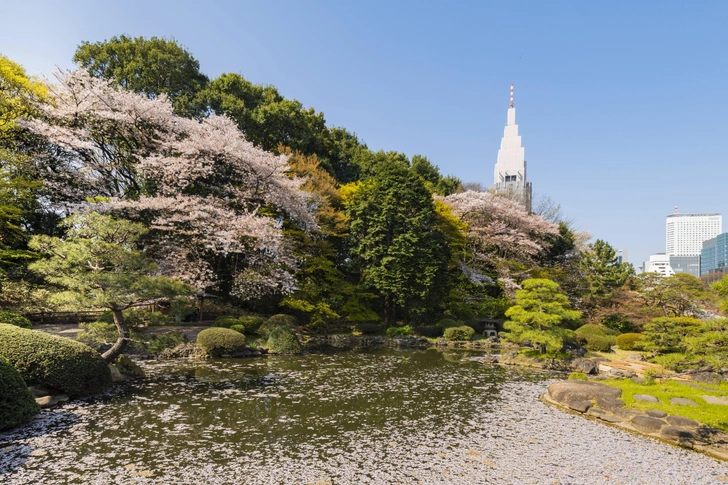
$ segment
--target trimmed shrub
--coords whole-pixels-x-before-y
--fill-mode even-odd
[[[60,391],[72,397],[95,394],[101,392],[112,383],[108,365],[98,352],[80,342],[35,331],[4,324],[0,324],[0,355],[6,358],[18,371],[29,386],[40,385]]]
[[[230,354],[245,347],[246,340],[244,335],[236,331],[227,328],[213,327],[204,330],[199,333],[196,342],[198,347],[202,349],[207,354],[212,357],[219,357],[225,354]]]
[[[572,372],[568,377],[569,380],[577,380],[588,381],[588,378],[586,374],[581,372]]]
[[[618,333],[627,333],[634,332],[635,328],[634,324],[623,314],[615,314],[606,316],[601,319],[601,324],[606,327]]]
[[[33,328],[31,322],[25,317],[21,315],[4,310],[0,310],[0,323],[10,324],[22,328],[29,329]]]
[[[614,336],[602,335],[590,335],[586,338],[586,342],[584,345],[587,350],[597,352],[610,352],[613,345],[617,342]]]
[[[371,335],[383,333],[385,330],[384,326],[377,323],[371,323],[364,322],[356,324],[355,329],[359,332],[365,335]]]
[[[443,333],[445,339],[453,341],[467,341],[471,339],[475,333],[474,329],[468,326],[461,326],[457,327],[452,327],[445,329],[444,334]]]
[[[235,324],[230,327],[230,330],[232,330],[242,334],[244,334],[246,330],[245,326],[241,324]]]
[[[241,323],[240,322],[237,317],[229,315],[223,315],[225,316],[220,316],[215,319],[214,323],[214,327],[229,328],[233,325],[237,325]]]
[[[442,319],[436,323],[436,327],[437,326],[443,329],[458,327],[459,325],[457,321],[453,319],[449,318],[444,318]]]
[[[284,326],[280,325],[270,329],[267,341],[266,346],[271,352],[279,354],[301,354],[303,349],[300,342],[296,334],[291,330]]]
[[[464,325],[469,326],[474,329],[477,334],[482,334],[485,329],[485,324],[482,320],[478,319],[470,319],[464,323]]]
[[[298,322],[296,318],[290,315],[284,314],[277,314],[272,316],[262,324],[259,328],[257,333],[267,338],[272,329],[276,327],[284,327],[293,330],[294,327],[296,327]]]
[[[0,356],[0,430],[8,429],[18,425],[28,420],[40,411],[40,408],[32,395],[29,391],[21,375],[6,358]]]
[[[620,349],[625,350],[641,350],[642,348],[641,342],[642,334],[638,333],[625,333],[616,337],[616,344]]]
[[[424,337],[433,338],[441,337],[444,331],[441,327],[435,326],[418,326],[413,329],[414,333]]]
[[[242,316],[238,318],[238,322],[242,325],[244,324],[246,333],[257,333],[261,325],[265,322],[265,318],[258,316]]]
[[[388,337],[407,337],[412,333],[412,329],[408,326],[404,326],[402,327],[391,327],[387,328],[386,333]]]

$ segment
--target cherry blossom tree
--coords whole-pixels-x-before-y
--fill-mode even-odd
[[[300,189],[301,181],[287,174],[287,157],[266,152],[252,145],[228,117],[213,115],[200,121],[175,115],[171,104],[163,94],[153,99],[115,87],[107,81],[91,77],[84,69],[71,72],[57,72],[55,82],[45,82],[53,102],[37,106],[42,115],[26,122],[25,126],[46,140],[48,148],[38,161],[43,167],[51,201],[75,210],[93,200],[93,209],[145,222],[151,230],[149,253],[157,259],[164,274],[178,278],[201,290],[219,282],[223,274],[229,278],[230,292],[245,298],[253,298],[269,292],[289,293],[296,287],[292,274],[296,263],[281,232],[281,220],[284,214],[306,229],[316,226],[307,204],[311,195]]]
[[[546,236],[558,236],[558,226],[540,216],[526,212],[518,202],[486,192],[474,191],[468,191],[447,196],[442,200],[452,208],[454,214],[461,218],[467,225],[467,243],[462,263],[467,274],[474,274],[474,270],[497,274],[507,294],[512,294],[518,287],[514,278],[527,274],[528,270],[536,266],[536,258],[546,247]]]

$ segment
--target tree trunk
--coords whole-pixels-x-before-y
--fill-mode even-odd
[[[130,339],[130,332],[123,318],[122,310],[115,307],[112,311],[114,322],[116,326],[118,334],[118,338],[111,348],[102,354],[107,363],[110,363],[124,351]]]
[[[388,326],[392,326],[396,323],[395,320],[395,308],[394,301],[391,294],[385,294],[385,320]]]

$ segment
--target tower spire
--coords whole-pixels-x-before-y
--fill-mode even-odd
[[[512,83],[510,87],[510,107],[514,107],[514,84]]]

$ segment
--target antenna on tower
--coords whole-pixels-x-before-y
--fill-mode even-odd
[[[674,208],[675,210],[675,214],[679,214],[678,207],[679,206],[675,206]]]
[[[514,85],[512,82],[510,89],[510,107],[514,107]]]

